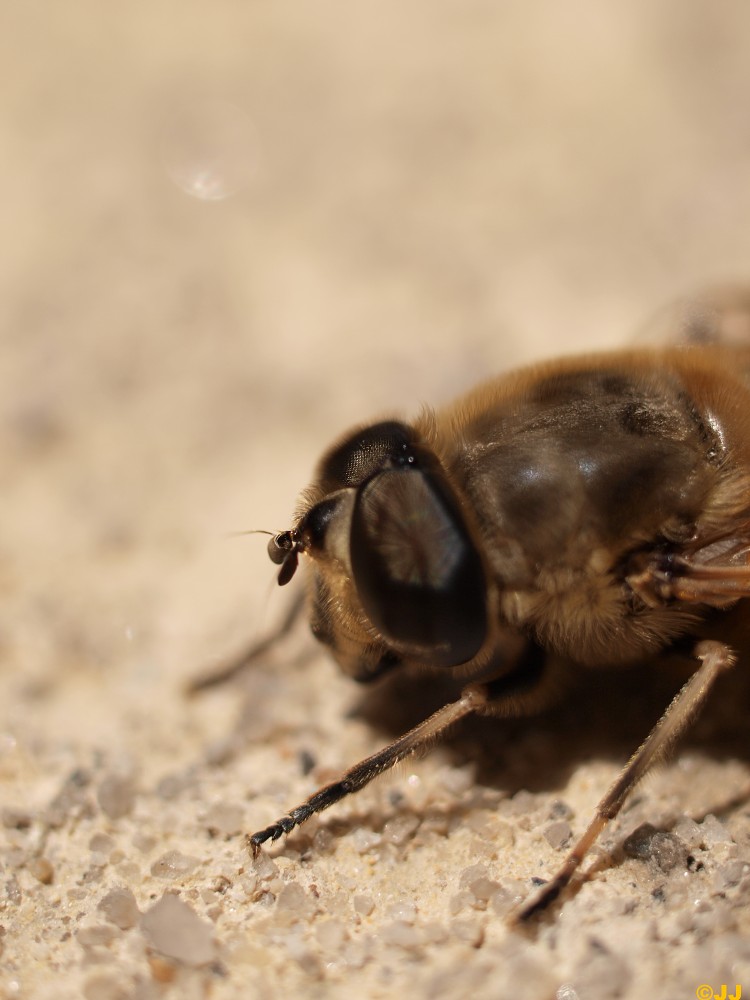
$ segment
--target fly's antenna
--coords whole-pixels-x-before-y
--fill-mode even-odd
[[[263,529],[252,529],[250,530],[243,530],[228,532],[224,537],[231,538],[254,534],[262,534],[273,537],[275,533],[271,531]]]
[[[301,538],[296,528],[273,535],[268,544],[268,555],[272,562],[281,566],[278,577],[278,585],[283,586],[290,582],[298,568],[299,553],[305,549]]]

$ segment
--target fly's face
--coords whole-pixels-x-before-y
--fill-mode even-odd
[[[365,681],[400,663],[422,663],[440,667],[453,667],[472,661],[484,646],[488,631],[487,586],[484,564],[462,511],[461,501],[434,452],[405,424],[389,420],[356,432],[329,451],[320,464],[319,473],[292,530],[273,537],[268,550],[273,561],[281,564],[280,582],[285,583],[293,574],[300,553],[310,556],[312,597],[311,628],[318,639],[329,647],[347,674]]]

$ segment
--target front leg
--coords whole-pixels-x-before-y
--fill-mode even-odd
[[[276,840],[307,820],[314,814],[326,809],[346,796],[359,790],[375,778],[411,755],[425,748],[445,733],[448,728],[461,719],[482,709],[487,701],[487,690],[484,685],[474,684],[465,688],[458,700],[447,705],[388,746],[355,765],[338,780],[322,788],[303,803],[268,827],[248,837],[247,842],[253,856],[257,857],[263,843]]]

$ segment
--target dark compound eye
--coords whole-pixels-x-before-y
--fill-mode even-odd
[[[358,492],[353,512],[351,532],[351,557],[353,578],[365,613],[385,639],[418,650],[429,664],[452,667],[470,660],[483,645],[487,626],[484,571],[454,499],[435,475],[407,467],[387,470],[372,477]]]
[[[320,468],[321,484],[326,491],[359,485],[379,471],[390,465],[412,464],[414,460],[413,451],[413,431],[406,425],[396,421],[385,421],[363,429],[350,436],[325,457]]]

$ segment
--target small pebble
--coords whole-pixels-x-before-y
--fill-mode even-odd
[[[279,868],[265,852],[260,852],[257,857],[252,860],[252,867],[255,874],[261,881],[269,881],[273,878],[279,875]]]
[[[652,839],[651,844],[653,861],[662,872],[669,872],[677,868],[687,868],[687,850],[684,844],[674,834],[665,832],[657,832]]]
[[[89,848],[92,853],[92,863],[102,866],[106,865],[109,860],[114,848],[114,840],[108,835],[101,833],[97,833],[89,840]]]
[[[493,895],[491,899],[491,906],[493,911],[500,916],[505,916],[527,896],[526,885],[520,880],[507,880],[500,884],[498,889]]]
[[[691,818],[683,815],[675,825],[672,832],[691,849],[699,848],[702,843],[702,838],[701,827]]]
[[[562,800],[555,800],[551,805],[549,813],[549,818],[553,820],[569,820],[573,817],[574,813],[573,809],[568,804]]]
[[[414,814],[403,814],[389,821],[384,825],[382,837],[385,843],[390,843],[396,846],[400,846],[407,842],[414,834],[420,825],[419,819]]]
[[[412,924],[416,921],[417,915],[417,908],[415,904],[408,900],[404,900],[390,906],[387,912],[388,916],[395,921]]]
[[[126,860],[118,864],[117,869],[117,874],[122,881],[128,883],[141,879],[141,871],[138,865],[134,862]]]
[[[135,801],[136,794],[132,776],[123,774],[109,774],[102,780],[97,791],[97,800],[100,807],[107,817],[111,819],[117,819],[129,815],[132,811]]]
[[[99,901],[97,908],[109,922],[124,930],[128,929],[136,925],[140,917],[140,913],[133,892],[126,888],[118,888],[110,891]]]
[[[355,912],[356,912],[363,916],[369,916],[373,911],[375,907],[374,900],[369,896],[361,894],[358,894],[353,897],[353,905]]]
[[[513,795],[512,800],[506,800],[501,804],[510,806],[509,813],[518,816],[527,815],[535,810],[539,804],[537,796],[525,789],[521,789]]]
[[[140,852],[146,854],[152,850],[156,844],[156,839],[153,835],[139,831],[133,834],[132,842],[134,847]]]
[[[461,872],[459,884],[462,889],[466,888],[472,883],[483,878],[489,878],[489,870],[486,865],[476,864],[467,867]]]
[[[283,880],[279,875],[277,877],[270,879],[267,884],[267,890],[275,896],[276,898],[286,886]]]
[[[353,833],[351,838],[354,848],[358,853],[363,854],[367,853],[381,844],[382,840],[381,835],[374,831],[359,826]]]
[[[106,947],[110,946],[115,938],[116,932],[112,927],[103,925],[84,927],[79,929],[76,934],[76,939],[81,946],[85,948]]]
[[[178,797],[189,785],[189,779],[187,775],[181,774],[172,774],[164,776],[157,784],[155,793],[163,800],[170,801]]]
[[[19,882],[14,874],[6,883],[5,888],[8,902],[17,905],[21,903],[23,899],[23,894]]]
[[[449,901],[448,907],[451,914],[455,916],[468,906],[472,906],[475,898],[468,890],[464,890],[452,896]]]
[[[27,866],[30,873],[42,884],[47,885],[51,884],[54,878],[54,870],[53,866],[49,860],[43,856],[31,859]]]
[[[282,886],[278,893],[276,907],[278,912],[288,912],[296,916],[300,919],[310,917],[315,913],[316,907],[314,900],[304,890],[298,883],[287,883]]]
[[[397,946],[406,950],[413,950],[418,948],[422,942],[421,934],[410,924],[403,921],[394,921],[393,923],[385,924],[380,930],[378,935],[379,939],[387,945],[392,945]]]
[[[486,905],[489,901],[497,892],[501,888],[499,883],[486,877],[482,877],[471,882],[468,887],[469,891],[475,898],[478,902]]]
[[[708,814],[704,819],[700,825],[702,839],[707,847],[719,844],[728,843],[732,843],[733,839],[726,826],[718,820],[716,816],[712,814]]]
[[[642,824],[627,837],[623,843],[623,850],[627,856],[641,860],[648,860],[651,855],[651,847],[653,838],[658,831],[652,824],[648,823]]]
[[[331,852],[335,844],[335,838],[332,832],[327,827],[321,827],[314,833],[312,844],[315,854],[326,854]]]
[[[443,788],[451,794],[457,797],[467,792],[475,784],[475,770],[472,764],[462,768],[446,768],[441,770],[439,774],[438,779]]]
[[[204,965],[216,959],[216,949],[211,925],[201,920],[189,905],[173,894],[167,893],[141,917],[141,929],[148,945],[168,958],[175,959],[193,967]]]
[[[662,871],[667,872],[679,867],[687,868],[687,849],[684,843],[672,833],[657,830],[651,823],[644,823],[633,832],[623,843],[623,849],[628,856],[641,860],[650,861]]]
[[[248,897],[253,897],[257,889],[258,881],[257,875],[253,872],[247,872],[242,874],[236,882],[232,891],[232,895],[237,898]]]
[[[572,835],[572,830],[569,823],[565,820],[558,820],[548,825],[544,831],[544,837],[552,848],[558,850],[568,844]]]
[[[726,888],[732,888],[739,885],[743,877],[750,869],[750,864],[739,859],[735,859],[728,862],[720,867],[716,873],[714,879],[717,889],[720,891]]]
[[[479,808],[471,811],[464,823],[465,827],[474,832],[487,841],[493,836],[494,829],[497,822],[497,818],[494,812],[487,809]]]
[[[193,872],[199,864],[199,859],[184,855],[176,849],[165,853],[152,864],[150,871],[153,876],[172,880],[181,878]]]

